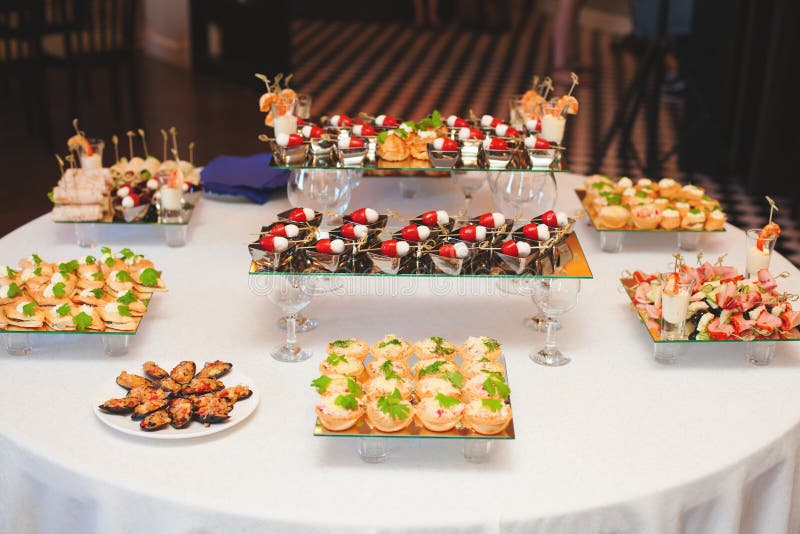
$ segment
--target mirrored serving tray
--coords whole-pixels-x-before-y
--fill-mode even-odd
[[[315,436],[329,437],[394,438],[454,439],[478,439],[501,440],[515,440],[513,410],[512,406],[512,418],[509,424],[502,432],[492,435],[480,434],[464,427],[459,423],[453,429],[443,432],[436,432],[426,429],[415,417],[409,426],[401,431],[389,433],[372,428],[365,420],[366,416],[362,416],[354,426],[342,431],[332,431],[325,428],[317,418],[315,422],[314,431]],[[506,370],[505,377],[508,384],[508,375],[505,357],[501,357],[498,361],[503,364]],[[418,360],[416,356],[408,358],[408,363],[411,368]],[[366,371],[359,381],[368,379]],[[507,404],[511,405],[511,397],[509,396]],[[369,356],[365,362],[369,362],[373,357]],[[456,358],[457,362],[461,365],[460,357]],[[412,399],[412,405],[417,403]]]
[[[46,325],[40,328],[26,328],[9,325],[4,329],[0,329],[0,333],[11,334],[53,334],[76,335],[136,335],[140,326],[142,320],[147,313],[141,316],[133,318],[136,324],[136,329],[129,331],[124,331],[109,329],[103,331],[87,330],[82,331],[72,330],[56,330]],[[151,299],[141,301],[149,310],[149,306]],[[49,313],[49,309],[44,312]]]
[[[53,221],[58,224],[91,224],[114,225],[141,225],[164,226],[183,226],[188,225],[193,215],[194,210],[194,206],[186,208],[181,210],[181,222],[163,222],[154,206],[151,207],[146,216],[140,220],[136,220],[129,222],[122,220],[114,220],[113,215],[109,214],[103,219],[98,221]]]
[[[726,231],[724,227],[718,230],[687,230],[679,228],[668,230],[660,228],[652,229],[640,229],[633,227],[631,222],[627,223],[632,226],[620,229],[610,229],[602,228],[599,222],[592,217],[583,205],[583,200],[586,195],[586,191],[583,189],[575,189],[574,191],[578,197],[589,220],[596,231],[601,232],[620,232],[625,233],[629,232],[642,233],[693,233],[697,234],[708,233],[717,233]]]
[[[636,282],[631,278],[620,278],[620,282],[631,301],[632,308],[634,312],[639,318],[642,324],[648,331],[654,343],[730,343],[767,342],[800,341],[800,329],[795,328],[790,331],[793,337],[783,339],[763,338],[758,338],[750,340],[735,339],[719,340],[701,340],[693,339],[671,340],[661,340],[658,332],[648,327],[647,324],[646,311],[635,308],[635,290]]]
[[[340,270],[333,272],[326,270],[317,263],[312,261],[303,271],[293,270],[292,262],[281,262],[280,270],[275,270],[268,265],[250,261],[249,275],[278,275],[295,274],[329,276],[366,276],[389,277],[436,277],[459,278],[527,278],[535,277],[550,278],[580,278],[585,279],[594,278],[576,233],[571,233],[558,243],[548,252],[535,259],[533,265],[539,267],[538,274],[527,272],[518,275],[499,267],[500,259],[493,259],[493,267],[490,272],[479,274],[468,274],[464,272],[456,275],[430,271],[387,274],[381,272],[367,259],[358,263],[362,270],[348,270],[348,260],[342,260]],[[413,261],[409,256],[408,260]]]
[[[345,165],[333,158],[320,161],[315,161],[310,158],[302,163],[281,165],[275,158],[271,158],[270,167],[289,170],[313,169],[326,170],[353,170],[362,171],[371,176],[423,175],[428,176],[449,176],[451,171],[466,172],[536,172],[555,173],[570,172],[565,168],[554,165],[547,167],[532,167],[523,152],[519,151],[511,160],[506,168],[493,168],[483,163],[473,166],[465,166],[459,161],[454,167],[435,167],[428,161],[411,158],[400,161],[389,161],[378,158],[372,163],[365,160],[364,165]]]

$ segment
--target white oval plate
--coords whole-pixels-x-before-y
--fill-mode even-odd
[[[123,397],[127,394],[126,390],[115,383],[116,376],[110,377],[99,391],[93,407],[94,412],[101,421],[110,427],[123,433],[145,438],[160,440],[169,440],[186,439],[210,435],[230,429],[243,421],[253,413],[260,401],[259,392],[254,386],[252,379],[237,370],[235,363],[231,371],[220,379],[228,388],[240,384],[248,385],[253,393],[249,398],[236,403],[227,422],[214,424],[207,426],[193,420],[188,426],[182,429],[176,429],[169,425],[162,430],[151,432],[141,430],[139,426],[140,421],[133,421],[130,414],[115,415],[104,412],[97,407],[108,399]],[[179,362],[157,362],[163,368],[169,371]],[[130,373],[145,376],[141,368],[125,369]],[[195,361],[199,370],[205,362]]]

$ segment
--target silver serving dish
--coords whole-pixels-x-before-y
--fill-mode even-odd
[[[273,156],[280,165],[299,165],[305,163],[309,149],[309,143],[305,142],[301,145],[289,147],[283,147],[278,145],[275,141],[271,141],[270,144],[273,154]]]
[[[427,143],[427,151],[429,159],[433,167],[438,168],[443,168],[452,169],[458,162],[460,155],[460,150],[450,151],[438,150],[434,148],[433,143]]]
[[[392,257],[374,252],[366,252],[375,267],[381,272],[385,274],[393,275],[397,274],[401,266],[401,261],[404,259],[400,257]]]

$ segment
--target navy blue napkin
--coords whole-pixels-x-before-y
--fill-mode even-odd
[[[272,156],[270,152],[247,157],[219,156],[208,163],[202,171],[201,176],[204,188],[211,193],[221,195],[243,196],[255,203],[264,204],[268,199],[272,190],[285,188],[289,178],[290,173],[286,170],[271,168],[269,166]]]

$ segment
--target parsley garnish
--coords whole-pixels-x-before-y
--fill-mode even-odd
[[[111,255],[112,253],[111,249],[107,247],[101,247],[101,254],[106,255]]]
[[[377,406],[382,412],[388,414],[393,419],[403,419],[407,417],[410,411],[410,406],[403,402],[401,394],[399,390],[396,387],[392,393],[379,397],[377,401]]]
[[[58,267],[59,271],[63,274],[71,273],[76,271],[79,267],[77,260],[71,260],[71,261],[59,264]]]
[[[455,372],[451,373],[448,373],[444,376],[456,387],[461,388],[463,384],[463,375],[459,372]]]
[[[57,312],[59,316],[63,317],[67,315],[70,311],[71,307],[67,304],[62,304],[62,305],[57,308],[56,309],[56,313]]]
[[[108,267],[112,267],[114,266],[116,261],[113,257],[109,256],[104,261]]]
[[[443,347],[444,339],[436,336],[430,338],[435,344],[435,353],[438,354],[449,355],[453,353],[455,349],[448,347]]]
[[[97,259],[93,256],[90,255],[85,257],[84,262],[86,264],[95,264],[97,260],[95,260]]]
[[[34,254],[31,255],[31,257],[35,265],[37,265],[41,264],[42,260],[38,255],[34,253]]]
[[[348,410],[358,410],[358,402],[354,394],[349,394],[347,395],[340,395],[335,399],[334,404]]]
[[[440,374],[442,366],[448,362],[441,360],[435,362],[419,370],[419,376],[420,378],[427,375],[433,375]]]
[[[53,287],[53,295],[56,297],[64,297],[65,295],[65,284],[62,282],[57,282]]]
[[[389,368],[383,370],[384,372],[384,376],[386,380],[398,379],[398,380],[402,381],[402,378],[394,371],[393,367],[387,367]]]
[[[503,401],[496,399],[482,399],[482,405],[487,408],[493,412],[497,412],[501,410],[503,406]]]
[[[442,408],[447,408],[458,405],[462,402],[454,397],[448,396],[441,393],[438,393],[435,398],[435,399]]]
[[[356,396],[360,396],[362,393],[362,389],[360,385],[352,378],[348,377],[347,379],[348,389],[350,393]]]
[[[696,215],[701,213],[701,210],[694,208],[689,210],[689,213],[695,214]]]
[[[7,277],[13,280],[14,279],[16,278],[16,272],[8,266],[6,266],[6,269]]]
[[[390,345],[396,345],[401,346],[402,344],[400,340],[396,338],[394,338],[388,341],[381,341],[378,345],[379,348],[384,348]]]
[[[419,121],[416,125],[416,129],[421,130],[426,130],[431,129],[438,128],[442,126],[441,115],[438,110],[434,109],[430,116],[423,119]]]
[[[323,375],[312,381],[310,385],[316,388],[318,393],[322,394],[326,392],[328,386],[332,380],[331,378],[325,375]]]
[[[128,305],[137,300],[135,296],[129,291],[127,291],[117,298],[117,302],[119,302],[122,304]]]
[[[487,350],[491,352],[500,349],[500,345],[498,341],[492,338],[484,338],[483,343]]]
[[[13,298],[21,294],[22,292],[18,285],[17,284],[12,282],[8,287],[8,292],[7,297],[9,298]]]
[[[96,281],[103,281],[104,279],[104,277],[102,273],[100,272],[94,272],[96,273],[92,273],[92,279]]]
[[[124,259],[130,259],[134,257],[135,255],[128,247],[122,249],[119,253]]]
[[[377,143],[384,143],[386,140],[388,136],[388,130],[385,130],[378,133],[376,139]]]
[[[326,359],[327,363],[333,366],[338,366],[340,363],[348,361],[346,357],[343,355],[335,353],[331,353]]]
[[[55,203],[54,198],[54,189],[51,189],[47,194],[48,199],[53,203]]]
[[[132,278],[128,272],[124,270],[121,270],[116,273],[116,277],[117,281],[122,283],[127,282],[131,282]]]
[[[130,309],[127,305],[118,305],[118,312],[120,316],[132,317],[132,315]]]
[[[351,339],[345,339],[341,340],[332,341],[331,346],[339,348],[346,348],[350,346],[353,342],[353,340]]]
[[[142,270],[140,274],[140,280],[143,285],[150,287],[154,287],[158,285],[159,273],[155,269],[151,268],[147,268]]]
[[[641,198],[647,198],[647,193],[644,191],[637,191],[635,194],[636,197]]]
[[[103,289],[101,288],[96,288],[89,291],[95,296],[95,298],[99,299],[101,298],[103,293]]]
[[[41,267],[37,267],[33,272],[35,276],[40,276],[42,275],[42,271]]]
[[[510,389],[503,378],[499,373],[489,372],[487,377],[483,384],[483,386],[489,395],[494,396],[498,396],[502,398],[507,398],[510,393]]]
[[[393,371],[394,367],[393,363],[391,360],[387,360],[379,367],[380,371],[384,373],[384,374],[390,371]]]
[[[24,305],[23,304],[22,310],[24,315],[31,317],[35,315],[35,310],[33,309],[37,306],[35,302],[29,302]]]
[[[77,330],[82,331],[86,330],[92,323],[92,317],[85,312],[81,312],[72,318],[72,323],[76,326]]]
[[[480,363],[486,363],[492,361],[489,358],[485,357],[484,357],[477,361]]]
[[[407,138],[408,134],[408,132],[406,130],[402,129],[396,129],[398,130],[394,130],[394,131],[397,135],[403,139]],[[412,122],[412,126],[413,128],[413,124]],[[405,123],[403,124],[408,124],[406,123]]]

